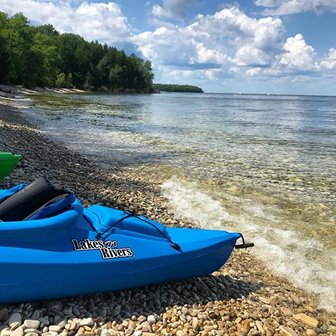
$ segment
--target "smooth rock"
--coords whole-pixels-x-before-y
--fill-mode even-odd
[[[58,325],[53,325],[49,326],[49,331],[58,333],[61,329]]]
[[[298,336],[298,335],[293,329],[288,327],[280,326],[280,334],[284,336]]]
[[[90,318],[86,318],[82,319],[79,323],[80,326],[90,326],[94,324],[93,320],[90,316]]]
[[[37,332],[28,332],[30,333],[26,333],[25,336],[39,336]]]
[[[29,328],[24,329],[24,325],[22,326],[24,330],[25,335],[26,334],[31,332],[35,333],[39,333],[39,331],[35,329]]]
[[[298,313],[300,314],[293,315],[294,319],[296,319],[298,321],[303,323],[308,326],[312,328],[316,328],[318,324],[318,320],[307,315],[303,313]]]
[[[265,331],[263,327],[261,322],[257,320],[256,322],[255,320],[255,324],[259,332],[263,335],[265,334]]]
[[[16,329],[20,326],[21,326],[21,323],[17,322],[12,322],[10,326],[10,330],[12,331]]]
[[[61,329],[64,329],[66,324],[67,324],[67,321],[64,319],[60,320],[57,324]]]
[[[111,336],[111,334],[107,329],[103,329],[101,332],[100,336]]]
[[[241,325],[241,334],[243,335],[247,335],[250,330],[251,326],[250,328],[250,320],[247,319],[243,321]]]
[[[295,304],[300,305],[302,302],[303,301],[294,294],[292,292],[290,295],[292,299],[295,303]]]
[[[199,329],[199,322],[197,318],[195,317],[193,317],[192,320],[192,328],[195,332],[196,331]]]
[[[10,317],[8,323],[8,324],[12,329],[14,325],[17,327],[22,324],[22,318],[21,314],[17,313],[13,313]]]
[[[40,325],[40,321],[38,320],[32,320],[28,319],[24,321],[24,325],[29,329],[38,329]]]
[[[46,317],[41,317],[38,319],[40,322],[40,323],[46,326],[48,326],[50,323],[48,318]]]
[[[72,310],[73,315],[78,316],[76,317],[80,316],[81,313],[80,312],[79,308],[75,305]]]
[[[7,308],[4,308],[0,309],[0,322],[5,322],[8,318],[8,316],[9,312]]]
[[[147,317],[147,321],[151,324],[152,324],[156,323],[156,319],[154,315],[150,315]]]
[[[11,334],[11,336],[23,336],[24,332],[22,327],[20,326],[14,330]]]
[[[290,309],[286,307],[282,307],[281,310],[285,316],[292,316],[293,314],[293,313]]]
[[[31,318],[33,320],[37,320],[40,316],[40,311],[39,310],[35,310],[32,315]]]
[[[2,330],[1,331],[0,335],[3,336],[10,336],[12,332],[10,329],[6,328]]]

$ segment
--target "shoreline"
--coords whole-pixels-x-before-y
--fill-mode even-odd
[[[272,275],[261,262],[248,252],[234,250],[230,259],[222,268],[211,276],[118,292],[19,305],[0,306],[0,336],[18,336],[19,327],[29,329],[24,321],[31,319],[41,321],[33,336],[41,335],[46,336],[100,335],[104,336],[123,335],[300,335],[336,335],[336,314],[317,308],[316,300],[306,293],[296,288],[284,279]],[[71,187],[85,205],[95,203],[130,210],[158,220],[167,225],[190,225],[190,223],[175,220],[169,212],[165,199],[161,196],[160,183],[153,177],[141,175],[141,167],[102,169],[88,159],[45,137],[41,131],[27,121],[22,113],[10,104],[13,101],[0,97],[0,143],[1,149],[24,155],[23,161],[11,176],[0,181],[1,189],[23,182],[30,182],[42,175],[49,177],[52,181]],[[11,329],[8,325],[14,313],[20,314],[20,323]]]

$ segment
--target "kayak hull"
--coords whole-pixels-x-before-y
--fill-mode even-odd
[[[7,303],[50,299],[112,291],[207,275],[220,268],[230,256],[237,240],[242,235],[238,233],[215,230],[180,228],[167,228],[159,223],[142,216],[134,215],[115,209],[95,205],[84,209],[77,199],[71,209],[56,216],[43,219],[22,221],[2,222],[0,226],[0,304]]]
[[[1,279],[0,292],[0,303],[5,303],[51,299],[113,291],[150,285],[170,281],[181,280],[209,274],[218,269],[226,262],[232,250],[232,246],[224,246],[202,254],[194,253],[185,254],[176,261],[173,256],[156,258],[155,263],[153,260],[135,261],[126,265],[116,265],[111,262],[103,264],[96,263],[92,264],[54,264],[45,264],[41,265],[33,264],[18,264],[7,267],[5,272],[11,272],[11,279],[5,282]],[[13,279],[14,269],[19,269],[19,274]],[[139,263],[133,271],[132,264]],[[5,265],[1,265],[2,270]]]

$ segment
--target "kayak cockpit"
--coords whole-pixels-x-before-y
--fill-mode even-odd
[[[83,212],[83,208],[80,202],[70,190],[60,187],[56,187],[52,185],[44,178],[39,178],[29,185],[25,184],[21,184],[8,190],[0,190],[0,240],[3,242],[37,240],[45,238],[46,235],[51,236],[59,236],[65,229],[70,227],[77,223],[80,217]]]
[[[54,186],[45,178],[41,177],[30,184],[21,184],[15,187],[0,193],[0,220],[5,222],[31,220],[36,219],[41,219],[56,215],[63,212],[71,207],[71,204],[75,202],[76,197],[71,191],[65,188]]]

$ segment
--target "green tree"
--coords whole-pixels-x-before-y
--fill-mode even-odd
[[[9,17],[4,13],[0,12],[0,82],[8,84],[22,84],[28,87],[41,86],[100,88],[104,86],[112,90],[142,92],[151,92],[152,88],[153,74],[150,62],[144,61],[133,54],[129,57],[121,50],[94,42],[88,42],[78,35],[72,34],[59,34],[52,25],[43,25],[36,27],[30,26],[27,18],[20,14]]]

